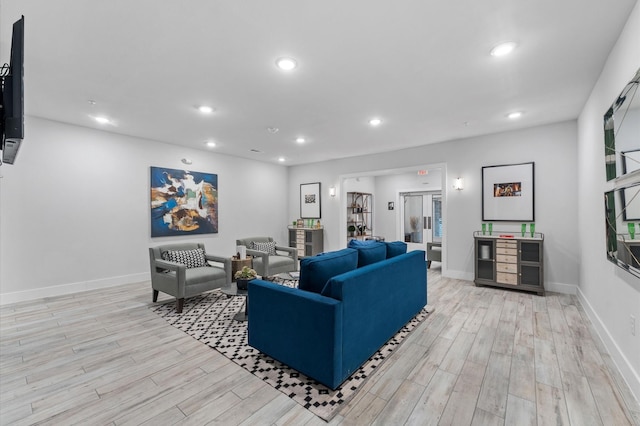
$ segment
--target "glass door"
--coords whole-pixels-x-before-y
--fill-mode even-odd
[[[401,225],[408,251],[417,250],[426,250],[428,242],[441,242],[443,231],[442,204],[441,193],[412,192],[401,194],[403,203],[403,209]]]

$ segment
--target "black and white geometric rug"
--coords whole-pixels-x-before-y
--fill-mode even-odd
[[[348,401],[352,399],[365,382],[417,326],[426,319],[432,310],[430,306],[426,307],[384,345],[336,390],[332,390],[310,378],[256,350],[247,344],[247,322],[238,322],[233,319],[234,315],[244,308],[245,297],[228,296],[217,290],[185,300],[182,314],[175,313],[175,301],[169,301],[149,307],[172,325],[219,352],[232,361],[283,393],[325,421],[330,421]],[[280,284],[292,286],[294,281],[279,281]]]

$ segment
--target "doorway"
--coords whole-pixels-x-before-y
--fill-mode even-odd
[[[442,194],[438,191],[423,191],[421,192],[405,192],[400,194],[400,203],[402,208],[400,226],[401,224],[401,233],[404,237],[404,241],[407,245],[407,251],[420,250],[427,251],[427,243],[441,243],[443,235]]]

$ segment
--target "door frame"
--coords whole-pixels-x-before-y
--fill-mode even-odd
[[[387,169],[381,169],[344,174],[339,175],[339,188],[340,206],[338,238],[342,242],[347,240],[347,233],[346,226],[342,226],[346,221],[346,199],[345,182],[347,179],[360,177],[372,177],[388,175],[397,175],[415,172],[419,170],[440,169],[442,174],[441,190],[442,204],[443,229],[442,248],[442,260],[441,267],[443,276],[447,276],[447,260],[446,251],[448,235],[447,231],[448,215],[447,203],[448,189],[451,185],[448,179],[447,168],[447,163],[429,163],[406,167]],[[414,187],[409,188],[400,188],[395,191],[395,205],[399,206],[401,198],[400,192],[424,191],[424,188]],[[402,219],[399,213],[399,209],[395,209],[396,231],[396,240],[403,241],[403,237],[400,233],[401,227],[399,221]]]

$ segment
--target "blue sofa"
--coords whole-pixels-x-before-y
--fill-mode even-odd
[[[306,258],[301,261],[299,288],[292,288],[261,280],[250,281],[248,288],[248,344],[262,352],[331,388],[335,389],[427,304],[426,264],[424,251],[402,253],[391,243],[375,242],[376,247],[349,248]],[[394,257],[387,258],[388,253]]]

